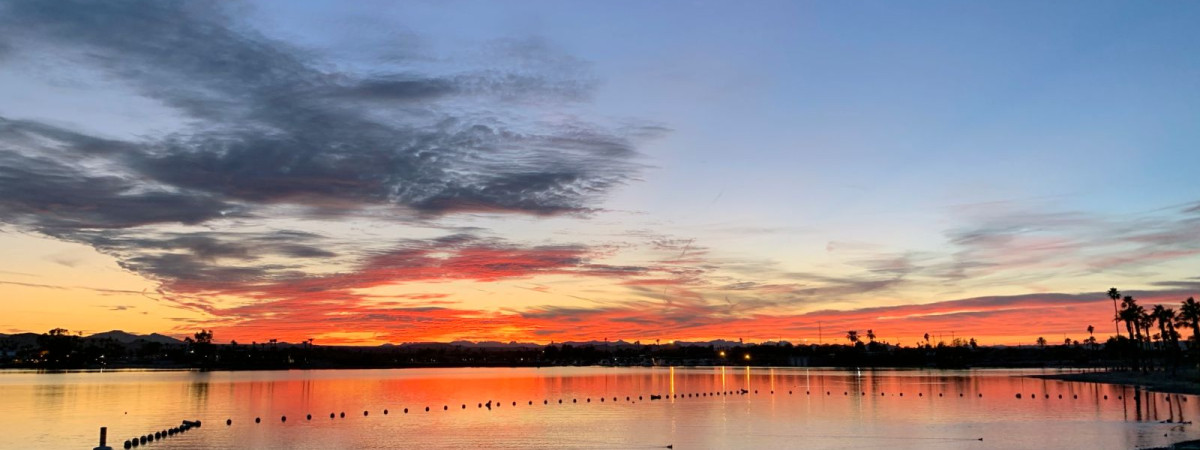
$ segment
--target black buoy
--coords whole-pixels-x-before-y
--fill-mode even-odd
[[[130,440],[125,440],[123,444],[123,448],[128,449],[132,448],[132,444]]]
[[[577,399],[572,399],[572,403],[577,403]]]
[[[228,426],[232,424],[232,420],[231,419],[227,419],[226,423],[227,425]]]
[[[345,418],[345,412],[340,412],[339,415],[340,418]]]
[[[1018,393],[1016,395],[1015,393],[1015,398],[1019,399],[1022,398],[1022,394]]]
[[[466,404],[462,404],[461,406],[462,407],[460,408],[465,410],[466,408]]]
[[[533,401],[531,399],[529,402],[528,400],[528,405],[533,405]]]
[[[388,415],[389,414],[389,410],[388,409],[384,409],[383,412],[384,415]]]
[[[155,439],[157,440],[162,438],[162,433],[160,432],[155,432],[154,435]]]
[[[369,412],[369,411],[364,410],[363,412],[363,416],[368,416]]]
[[[148,440],[146,436],[144,435],[139,438],[140,443],[144,445],[145,444],[146,444]]]
[[[285,415],[283,416],[281,416],[281,422],[286,422],[287,419]]]
[[[255,423],[261,423],[261,418],[257,417],[256,416]]]
[[[590,396],[588,399],[587,397],[587,402],[590,403],[591,401]]]
[[[430,411],[430,407],[426,406],[425,409],[426,412],[429,412]]]
[[[404,408],[403,411],[406,415],[409,411],[408,408]]]
[[[312,415],[311,414],[307,414],[306,416],[306,420],[310,420],[312,419]]]
[[[513,401],[515,402],[512,402],[512,406],[517,406],[517,402]]]
[[[331,419],[335,418],[335,413],[333,413],[331,412],[329,416]]]
[[[561,404],[563,403],[563,400],[562,399],[558,399],[558,403]]]
[[[1074,399],[1078,399],[1078,395],[1076,394],[1074,395],[1073,396]]]
[[[448,405],[444,405],[443,409],[444,411],[448,410]]]
[[[918,395],[919,397],[923,397],[923,393],[919,392]]]

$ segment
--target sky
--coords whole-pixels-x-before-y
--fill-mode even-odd
[[[1107,289],[1114,286],[1148,304],[1175,305],[1200,290],[1200,4],[1185,2],[586,2],[578,1],[258,2],[0,1],[0,333],[110,330],[181,335],[212,328],[218,341],[282,341],[364,345],[421,341],[737,340],[830,343],[869,329],[891,344],[973,337],[986,345],[1086,339],[1089,324],[1103,341],[1115,329]]]

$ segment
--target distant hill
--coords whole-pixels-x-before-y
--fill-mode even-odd
[[[126,344],[135,343],[141,341],[151,342],[170,345],[180,344],[184,343],[177,339],[157,333],[152,333],[148,335],[140,335],[129,333],[119,330],[113,330],[106,332],[98,333],[87,337],[87,339],[111,339]]]

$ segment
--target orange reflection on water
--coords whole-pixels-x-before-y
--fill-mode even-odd
[[[156,443],[154,448],[323,448],[408,446],[417,447],[512,447],[525,448],[598,447],[786,447],[803,438],[806,446],[877,447],[906,442],[919,449],[923,439],[961,439],[974,447],[1127,448],[1161,446],[1173,441],[1200,438],[1196,429],[1163,424],[1157,433],[1144,433],[1146,426],[1195,420],[1200,411],[1197,397],[1148,393],[1118,386],[1063,382],[1025,377],[1023,371],[874,371],[743,367],[742,385],[749,393],[727,394],[727,368],[669,368],[428,369],[402,370],[246,372],[153,372],[66,374],[1,374],[0,434],[34,448],[77,448],[92,444],[98,426],[108,426],[112,442],[188,420],[204,420],[204,430]],[[651,401],[649,395],[668,395],[671,401]]]

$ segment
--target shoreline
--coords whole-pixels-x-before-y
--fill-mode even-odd
[[[1175,394],[1200,395],[1200,374],[1195,370],[1180,370],[1177,374],[1173,375],[1163,372],[1152,372],[1148,373],[1129,371],[1115,371],[1070,373],[1038,375],[1026,375],[1032,378],[1049,379],[1065,381],[1084,382],[1117,385],[1126,385],[1156,392]]]

